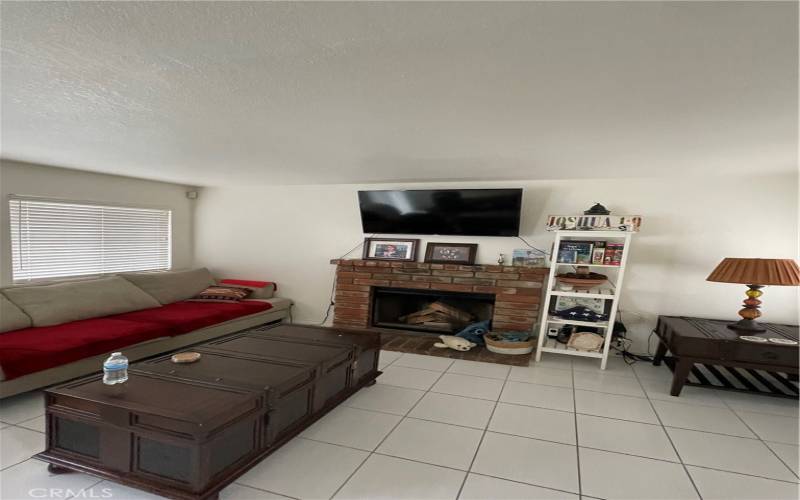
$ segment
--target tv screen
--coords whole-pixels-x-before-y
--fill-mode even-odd
[[[367,233],[398,234],[461,235],[470,236],[518,236],[519,230],[522,189],[451,189],[441,190],[358,191],[363,231]]]

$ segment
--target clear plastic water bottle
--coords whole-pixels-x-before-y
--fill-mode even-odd
[[[103,364],[103,370],[104,372],[103,383],[107,385],[113,385],[123,383],[128,380],[128,375],[127,371],[128,367],[128,359],[119,352],[114,352]]]

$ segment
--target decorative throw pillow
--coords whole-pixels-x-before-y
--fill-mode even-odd
[[[234,279],[222,279],[217,283],[222,286],[227,286],[251,289],[250,298],[259,299],[272,299],[277,287],[276,283],[272,282],[264,281]]]
[[[240,287],[214,286],[210,286],[197,295],[187,300],[191,301],[206,302],[237,302],[247,297],[251,293],[251,289]]]

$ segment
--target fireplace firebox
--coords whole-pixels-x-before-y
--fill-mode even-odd
[[[334,259],[330,263],[336,265],[335,302],[333,325],[342,328],[362,328],[378,327],[376,322],[393,328],[410,329],[406,319],[397,324],[398,317],[416,313],[415,321],[421,321],[425,330],[435,330],[439,333],[453,331],[445,326],[434,324],[446,317],[432,313],[443,310],[458,315],[459,313],[446,309],[449,304],[447,300],[464,297],[468,295],[477,296],[485,304],[466,306],[467,312],[480,319],[488,319],[486,305],[492,301],[491,325],[494,331],[516,331],[531,330],[539,314],[539,309],[544,283],[550,271],[546,268],[525,268],[495,265],[465,265],[407,262],[396,262],[356,259]],[[375,314],[375,293],[377,289],[410,290],[414,293],[429,292],[437,295],[416,304],[425,308],[439,301],[433,311],[398,310],[397,297],[390,300],[396,305],[381,305]],[[447,292],[462,292],[451,296]],[[485,309],[470,310],[472,306]],[[425,318],[419,318],[427,314],[432,316]],[[431,328],[431,322],[437,327]]]
[[[421,289],[376,287],[372,295],[370,326],[427,332],[438,334],[449,334],[461,330],[464,326],[478,321],[491,320],[494,313],[495,295],[470,292],[458,292]]]

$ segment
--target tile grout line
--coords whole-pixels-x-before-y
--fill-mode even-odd
[[[462,425],[442,422],[415,417],[411,417],[410,414],[428,393],[439,394],[447,394],[445,393],[439,393],[432,390],[433,386],[440,380],[442,376],[448,373],[449,367],[442,372],[441,371],[439,378],[426,390],[422,391],[423,393],[419,400],[403,415],[401,415],[401,420],[384,438],[378,446],[386,439],[403,420],[407,419],[423,420],[435,423],[443,423],[454,426],[461,427],[468,429],[477,430],[473,427],[463,426]],[[403,457],[398,457],[388,454],[375,451],[370,452],[370,456],[374,454],[381,456],[385,456],[394,458],[418,463],[432,466],[445,468],[456,471],[465,472],[463,470],[451,467],[441,465]],[[608,450],[604,450],[597,448],[583,447],[587,449],[591,449],[639,458],[647,460],[653,460],[662,462],[675,464],[678,463],[684,465],[680,459],[680,455],[676,454],[679,458],[679,462],[677,462],[638,455],[635,455],[627,453]],[[719,469],[698,466],[698,467],[730,473],[744,476],[755,477],[770,480],[785,482],[791,484],[796,484],[789,481],[783,481],[771,478],[767,478],[762,476],[757,476]],[[466,473],[464,482],[466,481],[468,474],[472,473],[482,475],[489,477],[494,477],[497,479],[515,482],[522,484],[545,488],[549,487],[528,483],[526,483],[505,478],[493,476],[486,474],[481,474],[468,470]],[[559,442],[533,438],[526,436],[522,436],[500,432],[490,431],[499,434],[503,434],[526,439],[536,440],[571,446],[572,444],[563,443]],[[474,399],[484,401],[492,401],[489,400],[460,395],[450,395],[452,396],[470,399]],[[647,425],[658,426],[664,429],[664,425],[660,423],[649,423],[630,421],[637,423],[642,423]],[[333,443],[328,443],[324,441],[318,441],[324,443],[362,451],[367,451]],[[386,414],[398,416],[397,414],[386,412],[382,412],[378,410],[361,409],[365,411],[373,411],[379,413],[386,413]],[[610,417],[600,416],[595,416],[597,417],[612,420],[628,421],[623,419],[615,419]],[[543,409],[565,413],[569,413],[568,411],[551,409],[552,408],[541,408]],[[530,405],[526,405],[513,403],[508,403],[509,405],[526,407],[530,407]],[[485,435],[488,431],[488,425],[482,437],[478,447],[478,451]],[[499,398],[495,403],[495,407],[492,413],[492,417],[499,403]],[[339,489],[343,487],[355,473],[352,474]],[[505,381],[509,381],[511,369],[510,369]],[[398,386],[392,386],[394,387],[398,387],[406,389],[410,389],[410,388]],[[552,488],[548,488],[557,491],[564,491]],[[575,389],[573,385],[573,395],[577,389]],[[405,368],[417,369],[419,368],[406,367]],[[586,391],[589,392],[600,392],[598,391]],[[637,375],[636,380],[640,382]],[[490,378],[488,377],[477,377],[480,378]],[[545,385],[543,384],[532,384],[535,385]],[[648,398],[637,398],[640,399],[650,399]],[[473,458],[473,463],[477,453]],[[574,494],[574,492],[564,492]],[[506,386],[504,381],[503,388]],[[491,421],[491,417],[490,416],[489,425]],[[576,443],[576,449],[579,447]],[[463,482],[461,487],[462,489],[464,484]],[[704,431],[695,431],[698,432],[706,432]],[[582,495],[586,497],[590,495]],[[427,371],[434,371],[432,370],[424,370]],[[577,411],[574,412],[577,416]],[[576,426],[576,433],[577,431],[577,424]],[[419,388],[414,390],[420,390]],[[502,394],[502,388],[501,390],[501,396]],[[308,437],[303,439],[309,439]],[[632,396],[627,396],[630,397],[636,397]],[[459,492],[461,492],[460,488]],[[674,450],[674,443],[673,448]]]
[[[575,433],[576,460],[577,468],[578,491],[581,498],[583,497],[583,490],[581,474],[580,449],[579,433],[578,428],[578,418],[576,394],[577,390],[575,387],[575,374],[574,367],[573,365],[572,376],[572,382],[573,386],[572,390],[573,402],[573,417]]]
[[[737,412],[754,413],[754,414],[771,416],[797,419],[800,418],[800,414],[796,413],[792,415],[782,413],[772,412],[759,411],[751,409],[743,408],[736,408],[735,406],[731,406],[727,400],[720,397],[720,398],[726,406],[728,408],[732,411],[736,413]],[[797,400],[794,401],[797,402]]]
[[[757,440],[771,452],[791,473],[791,474],[800,479],[800,477],[761,437],[733,408],[732,409],[724,399],[723,402],[726,406],[745,426],[749,431],[755,435]]]
[[[477,397],[464,396],[459,394],[453,394],[449,393],[430,390],[425,390],[426,393],[431,392],[437,394],[442,394],[446,395],[462,397],[471,399],[475,399],[490,402],[495,400],[485,398]],[[383,385],[397,388],[417,390],[424,390],[405,386],[401,386],[383,383],[380,384]],[[487,380],[492,380],[500,382],[500,379],[484,379]],[[452,374],[445,372],[440,375],[452,375]],[[438,381],[440,377],[436,379],[438,383]]]
[[[409,409],[402,417],[382,439],[375,447],[354,470],[342,483],[328,499],[332,500],[341,490],[363,466],[369,458],[373,456],[379,448],[406,418],[417,406],[424,399],[425,395],[429,393],[431,388],[441,379],[445,372],[443,371],[425,392]],[[452,365],[452,360],[451,362],[447,369]]]
[[[88,486],[81,489],[77,492],[66,497],[67,500],[77,498],[77,495],[81,494],[87,490],[91,490],[91,489],[105,481],[105,479],[101,479]]]
[[[452,375],[458,375],[483,379],[492,380],[505,380],[504,378],[490,377],[477,375],[452,372],[448,371],[450,367],[449,367],[442,372]],[[395,365],[394,362],[390,364],[397,367],[409,369],[420,370],[428,372],[440,373],[441,371],[436,369],[413,367],[415,366]],[[507,366],[512,366],[510,365],[504,365]]]
[[[562,410],[560,409],[514,402],[501,401],[503,404],[522,407],[539,409],[564,413],[575,413],[596,418],[647,425],[672,429],[686,430],[688,431],[753,440],[759,440],[758,437],[743,436],[705,430],[701,430],[683,427],[662,425],[660,422],[648,422],[633,420],[577,411]],[[424,391],[426,392],[481,401],[489,402],[494,400],[488,399],[434,391]],[[363,408],[344,404],[346,406],[351,408],[391,415],[401,415],[399,414],[386,411],[367,408]],[[385,384],[380,384],[390,387],[412,390],[422,391],[421,389]],[[581,391],[618,396],[623,396],[618,394],[604,393],[599,393],[596,391],[586,391],[582,389],[576,389],[576,391]],[[447,422],[443,422],[451,425],[475,429],[480,428]],[[500,433],[522,437],[528,437],[496,431],[491,431]],[[421,420],[438,421],[416,417],[408,417]],[[568,387],[550,386],[546,386],[564,389],[569,389]],[[774,442],[778,444],[785,444],[790,445],[790,443]],[[723,408],[716,406],[707,406],[710,408]],[[550,441],[544,439],[536,438],[530,438],[546,441]],[[666,402],[661,400],[655,400],[655,402]],[[510,379],[509,382],[517,382]],[[532,385],[543,385],[541,384],[529,384]],[[644,400],[647,398],[636,398]],[[692,406],[686,403],[685,406]]]
[[[571,491],[563,490],[547,486],[543,486],[531,483],[527,483],[517,480],[510,479],[491,475],[486,473],[470,472],[470,474],[497,479],[504,481],[512,482],[518,484],[526,486],[531,486],[544,489],[566,493],[571,495],[576,496],[576,493]],[[583,495],[583,497],[590,498],[596,498],[600,500],[604,500],[599,497],[592,497],[587,495]]]
[[[501,398],[511,372],[511,368],[509,368],[505,378],[495,401],[491,412],[487,420],[477,446],[466,472],[456,495],[456,499],[460,498],[467,480],[471,472],[484,440]]]
[[[466,470],[411,458],[392,455],[388,453],[375,451],[371,454],[387,457],[394,458],[445,469],[472,474],[476,474],[512,482],[569,493],[573,495],[578,495],[573,491],[562,490],[534,483],[526,483],[521,481],[489,474]],[[699,465],[687,464],[689,466],[726,473],[740,476],[756,478],[795,485],[799,482],[739,472]],[[673,461],[598,448],[582,446],[583,449],[599,451],[616,455],[620,455],[674,465],[682,465],[677,461]],[[576,445],[569,443],[557,442],[487,430],[487,434],[497,434],[562,445],[571,447]],[[350,446],[322,441],[318,439],[298,436],[297,439],[301,439],[357,451],[370,453],[366,450]],[[593,497],[584,493],[583,497]]]
[[[540,386],[553,387],[567,389],[571,388],[582,391],[624,397],[642,399],[652,399],[638,377],[634,369],[630,369],[635,376],[631,377],[620,375],[612,375],[620,378],[632,380],[636,379],[639,383],[645,396],[609,392],[577,387],[570,387],[511,379],[507,381]],[[724,408],[724,406],[693,402],[674,401],[667,399],[653,399],[655,401],[660,401],[688,406],[699,406],[715,408]],[[445,371],[445,373],[492,380],[505,380],[499,378]],[[395,365],[399,367],[430,372],[439,373],[439,370],[430,369],[399,365]],[[747,410],[748,412],[768,415],[790,417],[789,415],[774,413],[761,412],[753,410]],[[568,369],[545,367],[549,369],[554,369],[562,371],[568,371]],[[588,371],[582,370],[576,370],[580,373],[589,373]],[[394,365],[396,359],[384,368]],[[515,365],[503,365],[511,368],[518,367]],[[409,388],[402,386],[392,386],[394,387]],[[647,380],[657,380],[653,378],[647,378]]]
[[[784,479],[780,479],[752,474],[733,471],[707,466],[691,464],[686,464],[689,466],[702,469],[711,470],[724,473],[753,478],[757,478],[766,480],[771,481],[789,484],[796,486],[800,486],[800,482],[799,484],[798,481],[793,481]]]
[[[684,462],[674,442],[656,409],[656,408],[646,391],[645,392],[646,398],[652,410],[661,426],[663,431],[671,445],[683,469],[699,498],[702,500],[704,498],[689,471],[687,466]],[[634,370],[634,375],[644,391],[644,386]]]
[[[253,486],[248,485],[234,481],[220,491],[220,493],[230,486],[235,485],[242,487],[256,490],[287,498],[293,500],[301,500],[300,498],[292,496],[261,488]]]
[[[5,471],[11,468],[24,463],[28,461],[33,459],[33,455],[20,461],[6,466],[1,469],[0,468],[0,472]]]
[[[4,429],[7,427],[14,427],[29,430],[36,432],[43,433],[43,432],[37,430],[22,426],[21,424],[37,419],[47,414],[43,412],[42,414],[29,418],[23,420],[15,423],[11,423],[3,421],[0,424],[6,425],[2,428]]]
[[[624,397],[642,399],[651,399],[654,401],[659,401],[689,406],[700,406],[714,408],[724,408],[724,405],[715,405],[706,403],[675,401],[668,399],[652,399],[640,380],[638,382],[642,388],[643,396],[603,391],[572,386],[568,387],[560,385],[547,384],[522,380],[509,379],[508,381],[540,386],[553,387],[567,389],[573,388],[582,391]],[[505,380],[499,378],[445,371],[450,374],[494,380]],[[752,410],[745,410],[748,412],[776,416],[791,417],[789,415]],[[404,368],[438,373],[439,370],[420,368],[407,366],[395,365]],[[611,375],[623,379],[635,380],[635,377],[631,377],[619,375]],[[562,371],[569,371],[562,368],[554,368],[546,367],[549,369],[554,369]],[[589,373],[588,371],[580,370],[576,370],[580,373]],[[513,368],[517,365],[504,365]],[[651,378],[645,379],[654,381],[657,379]],[[408,388],[401,386],[393,386],[395,387]],[[636,370],[631,369],[632,374]]]
[[[401,417],[397,425],[394,426],[384,438],[378,446],[394,431],[399,424],[406,419],[422,420],[437,423],[445,423],[449,425],[475,430],[479,430],[479,428],[460,425],[447,422],[440,422],[417,417],[411,417],[410,413],[421,401],[428,393],[437,394],[446,394],[455,397],[467,399],[472,399],[480,401],[493,401],[487,399],[477,398],[455,394],[439,393],[432,390],[434,385],[446,374],[453,374],[493,380],[501,380],[493,377],[484,377],[475,375],[455,373],[449,371],[457,360],[451,360],[450,366],[441,372],[439,376],[427,390],[410,389],[420,391],[422,394],[415,404],[403,415],[399,415],[395,413],[385,412],[379,410],[375,410],[362,408],[352,407],[364,411],[372,411],[378,413],[382,413]],[[725,406],[701,405],[711,407],[720,408],[724,407],[736,414],[739,419],[743,421],[744,425],[757,437],[751,437],[737,436],[694,429],[684,429],[688,431],[705,433],[724,436],[737,437],[741,439],[748,439],[761,441],[764,445],[768,447],[772,453],[776,455],[780,462],[786,465],[786,463],[768,446],[764,440],[759,437],[741,417],[734,408],[729,405],[724,399],[720,398],[722,403]],[[498,399],[494,401],[494,406],[488,422],[481,437],[478,447],[472,461],[474,463],[481,445],[485,436],[489,432],[513,436],[525,439],[529,439],[562,444],[571,445],[568,443],[564,443],[526,436],[520,436],[518,435],[495,431],[489,431],[488,427],[499,403],[499,396]],[[693,467],[723,472],[748,477],[761,478],[766,480],[786,483],[791,484],[798,484],[795,482],[783,479],[778,479],[740,472],[697,465],[693,465]],[[384,453],[380,453],[373,450],[337,490],[337,491],[334,495],[340,490],[361,467],[366,460],[373,454],[392,457],[394,458],[430,465],[436,467],[450,468],[445,466],[444,466],[401,457],[396,457]],[[644,459],[661,461],[669,463],[677,463],[672,461],[620,452],[590,447],[585,447],[583,448],[598,450],[618,454],[636,457]],[[19,425],[31,421],[41,417],[43,415],[39,415],[23,420],[15,424],[3,423],[11,427],[15,427],[34,432],[41,432]],[[512,406],[527,407],[541,408],[545,410],[556,411],[564,413],[570,413],[567,411],[550,408],[538,407],[530,405],[515,403],[504,403]],[[667,426],[661,423],[636,422],[647,425],[660,426],[665,431],[668,429],[682,429],[684,428],[678,427]],[[507,383],[510,379],[512,368],[510,365],[501,389],[501,394]],[[641,399],[648,399],[651,407],[657,415],[659,422],[661,422],[660,417],[656,411],[653,402],[645,390],[646,398],[638,398]],[[518,482],[522,484],[530,485],[538,487],[547,488],[546,486],[541,486],[529,483],[522,482],[500,477],[496,479],[514,482]],[[583,389],[579,389],[588,392],[592,392],[615,395],[626,397],[632,397],[636,398],[636,396],[617,394]],[[345,448],[355,449],[361,451],[367,451],[342,445],[306,438],[302,438],[337,446],[341,446]],[[611,420],[628,421],[624,419],[618,419],[601,415],[596,415],[586,414],[599,418]],[[489,477],[496,477],[486,474],[475,473],[468,470],[464,480],[459,491],[459,495],[469,473],[472,473]],[[684,463],[677,451],[674,444],[667,433],[669,439],[679,459],[679,462],[686,468]],[[243,484],[240,484],[240,486],[246,487],[275,494],[277,493]],[[533,385],[556,387],[560,386],[552,386],[548,384],[539,384],[522,381],[514,381]],[[642,380],[634,370],[632,370],[635,378],[642,387],[643,385]],[[574,402],[576,391],[580,390],[574,386],[574,371],[572,372],[573,380],[573,402]],[[30,459],[29,459],[7,466],[3,470],[16,466]],[[791,418],[791,416],[772,413],[767,413],[767,415],[772,415]],[[437,371],[435,370],[428,370],[412,367],[403,367],[406,368],[427,371]],[[763,412],[744,410],[742,410],[751,413],[760,414],[764,414]],[[385,368],[395,363],[400,357],[399,357],[386,365]],[[581,448],[577,443],[577,421],[576,423],[576,447]],[[93,487],[103,481],[102,479],[88,488]],[[576,420],[578,413],[576,407],[574,412]],[[457,470],[463,472],[463,470],[452,468],[452,470]],[[562,491],[554,488],[548,488],[557,491]],[[391,386],[394,387],[399,387],[409,389],[401,386]],[[688,405],[691,403],[684,403],[684,405]],[[793,475],[797,476],[792,470]],[[674,403],[682,403],[677,401]],[[567,492],[573,494],[575,492]],[[787,444],[785,443],[777,443],[780,444]],[[587,497],[589,495],[582,495]],[[384,384],[388,386],[390,384]],[[470,470],[472,466],[470,465]],[[655,400],[659,401],[663,400]]]

